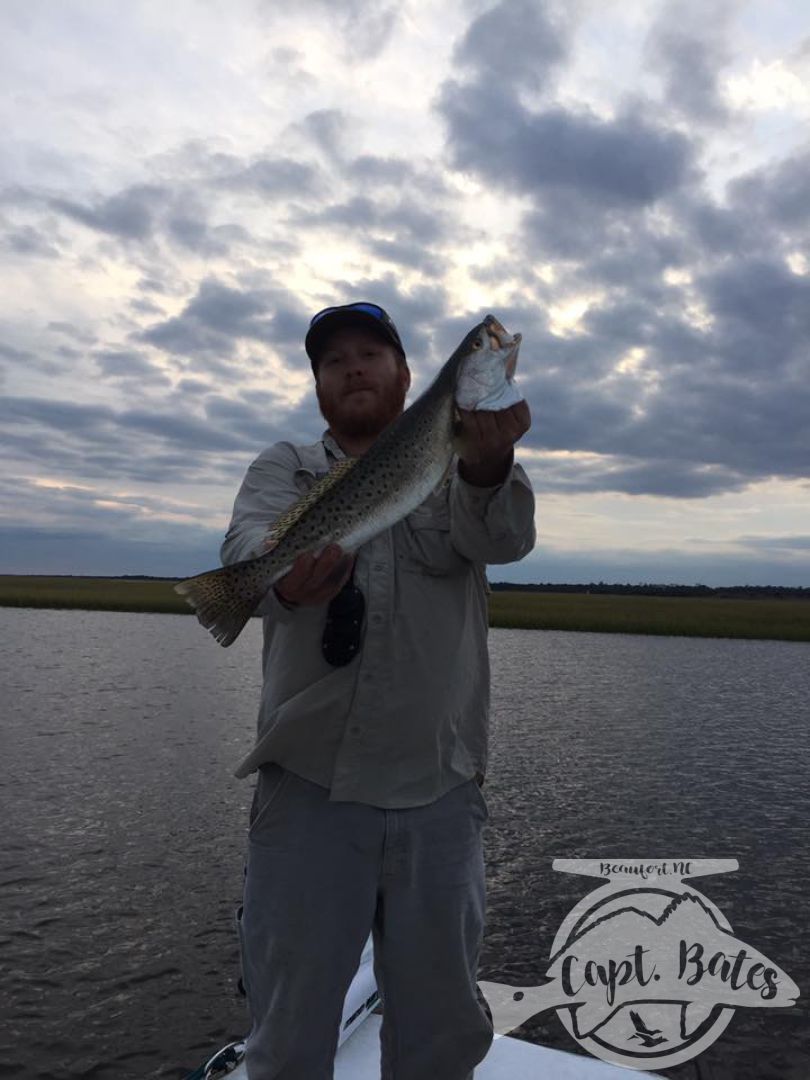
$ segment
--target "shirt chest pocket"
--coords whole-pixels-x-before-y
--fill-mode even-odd
[[[402,571],[434,576],[447,576],[463,572],[469,566],[468,561],[455,550],[450,540],[451,530],[450,514],[445,500],[430,498],[398,524],[397,549],[399,566]]]

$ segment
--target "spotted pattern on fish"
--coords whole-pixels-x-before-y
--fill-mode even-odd
[[[493,316],[488,316],[467,335],[423,395],[385,429],[362,457],[341,462],[285,513],[268,534],[272,545],[264,555],[196,576],[174,587],[196,611],[199,620],[223,646],[232,644],[273,583],[286,574],[301,554],[320,550],[333,542],[350,552],[402,519],[424,501],[445,477],[453,458],[456,410],[455,391],[465,361],[474,355],[478,366],[490,355],[493,363],[514,365],[520,337],[511,338]]]
[[[308,491],[277,519],[269,531],[267,543],[268,550],[276,545],[292,526],[296,524],[300,519],[338,480],[355,466],[357,460],[353,458],[347,458],[336,462],[327,474],[317,480]]]

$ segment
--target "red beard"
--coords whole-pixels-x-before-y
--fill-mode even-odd
[[[345,388],[338,393],[323,393],[321,386],[316,383],[316,392],[320,410],[330,429],[337,436],[344,435],[352,438],[377,436],[402,412],[407,391],[402,372],[398,371],[396,380],[368,395],[369,400],[364,408],[360,408],[345,397]]]

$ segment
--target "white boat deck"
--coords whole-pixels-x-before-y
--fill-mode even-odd
[[[487,1056],[474,1072],[475,1080],[627,1080],[632,1076],[639,1077],[639,1071],[605,1063],[588,1056],[574,1054],[539,1046],[506,1036],[496,1037]],[[357,1030],[340,1048],[336,1058],[334,1080],[380,1080],[379,1047],[379,1035],[381,1016],[374,1014],[364,1021]]]

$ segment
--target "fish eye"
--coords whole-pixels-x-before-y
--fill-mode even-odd
[[[480,349],[482,346],[480,339],[476,339],[473,343],[473,349]]]

